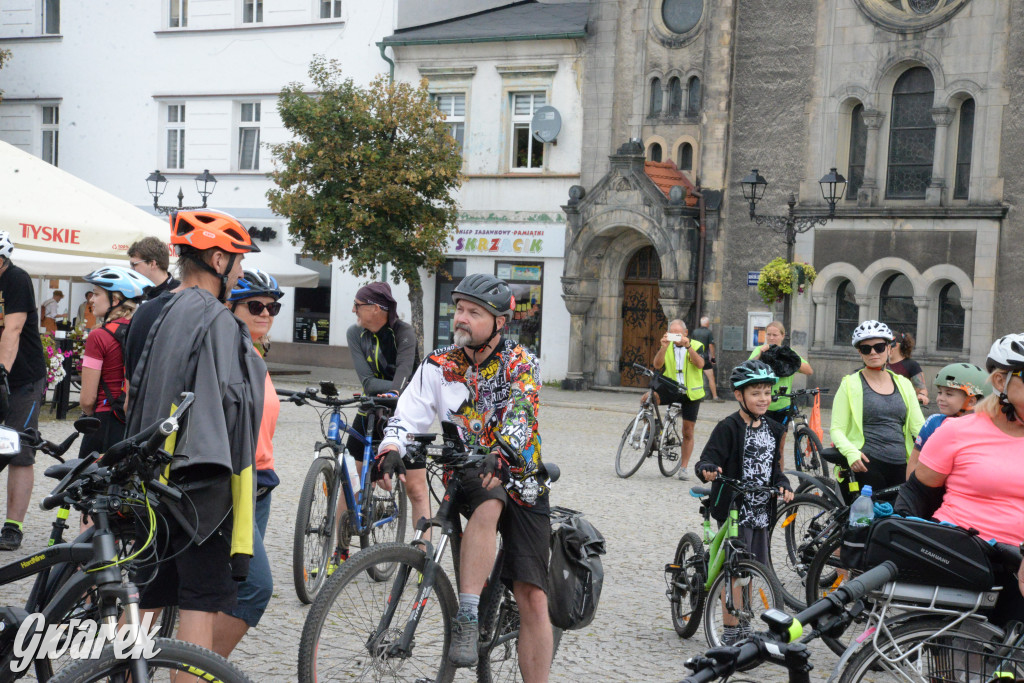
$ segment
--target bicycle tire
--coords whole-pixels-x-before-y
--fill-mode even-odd
[[[838,533],[825,540],[818,550],[810,564],[805,578],[806,604],[811,604],[821,598],[832,593],[842,585],[849,576],[842,568],[840,559],[835,553],[841,546],[841,528]],[[832,652],[840,656],[846,651],[850,638],[844,634],[837,636],[822,635],[822,639]],[[848,626],[847,632],[851,631]]]
[[[681,416],[677,415],[672,419],[667,418],[662,427],[658,445],[658,463],[661,473],[666,477],[671,477],[677,473],[681,466],[682,458],[681,452],[682,438],[680,427]]]
[[[788,607],[798,611],[807,607],[805,580],[809,567],[818,549],[825,539],[820,536],[833,518],[834,507],[823,497],[811,494],[797,494],[791,501],[779,507],[773,524],[769,530],[769,567],[774,573],[783,591],[783,598]]]
[[[368,492],[365,487],[362,495],[370,495],[370,504],[364,507],[364,524],[369,531],[360,535],[360,547],[364,550],[372,546],[387,543],[404,543],[407,519],[407,498],[403,483],[396,478],[392,491],[388,492],[371,484]],[[367,568],[368,575],[375,581],[384,581],[393,573],[395,566],[378,564]],[[395,518],[390,523],[375,527],[376,522],[389,516]]]
[[[703,563],[704,547],[701,539],[695,532],[687,532],[680,540],[676,549],[673,564],[682,567],[674,578],[668,576],[670,607],[673,626],[679,636],[683,638],[690,638],[699,627],[706,594],[703,587],[705,579],[704,575],[693,566],[696,561]]]
[[[823,447],[819,438],[809,427],[802,425],[794,429],[794,451],[797,463],[802,465],[799,469],[821,477],[827,481],[830,477],[828,464],[820,455]]]
[[[498,683],[523,681],[519,666],[518,646],[519,638],[519,613],[514,598],[510,601],[508,589],[503,589],[491,603],[491,607],[484,609],[480,615],[481,641],[476,671],[478,683]],[[563,630],[552,625],[552,662],[557,653]],[[485,633],[489,636],[484,642]]]
[[[304,604],[311,604],[326,580],[328,563],[333,551],[334,525],[327,523],[331,516],[330,503],[332,490],[336,485],[336,466],[333,459],[326,457],[316,457],[305,477],[297,507],[293,543],[292,574],[297,597]]]
[[[628,478],[638,471],[644,461],[650,454],[653,444],[656,427],[653,415],[645,411],[640,411],[630,422],[627,426],[620,441],[615,461],[615,467],[617,475],[622,478]],[[634,425],[637,429],[634,434]]]
[[[447,574],[440,566],[436,568],[433,593],[418,623],[411,655],[405,658],[381,656],[380,649],[393,641],[402,631],[416,598],[417,577],[422,576],[427,560],[425,553],[411,546],[400,544],[380,544],[354,555],[335,572],[314,601],[306,617],[301,636],[298,661],[299,682],[306,683],[352,677],[375,681],[405,681],[420,678],[448,683],[453,679],[455,670],[446,659],[451,636],[451,621],[457,610],[457,598]],[[375,582],[364,577],[368,566],[391,563],[409,568],[409,578],[403,590],[391,597],[395,582]],[[397,602],[394,621],[384,633],[376,633],[389,598]],[[425,662],[422,666],[415,664],[417,657]]]
[[[752,631],[761,630],[760,614],[772,608],[783,610],[785,605],[782,595],[782,590],[771,570],[761,563],[754,560],[744,559],[735,562],[730,572],[723,571],[716,577],[706,595],[704,607],[703,624],[705,634],[709,647],[718,647],[723,645],[722,637],[725,631],[717,625],[722,621],[723,604],[720,598],[726,579],[749,580],[744,585],[751,589],[742,591],[742,598],[748,602],[735,609],[741,612],[738,617],[738,621],[741,626],[749,626]]]
[[[884,634],[879,636],[881,652],[875,647],[872,639],[866,639],[856,653],[852,655],[839,679],[839,683],[859,683],[863,681],[882,683],[892,681],[928,683],[937,680],[948,680],[943,677],[930,675],[930,664],[935,663],[942,667],[942,662],[950,657],[950,652],[942,646],[961,647],[965,644],[979,641],[991,641],[1002,637],[1002,631],[986,622],[969,618],[954,626],[940,636],[933,635],[953,620],[928,616],[909,620],[893,627],[886,638]],[[926,641],[932,642],[938,647],[930,647],[927,643],[915,654],[908,656],[904,662],[895,665],[887,661],[885,657],[895,658]]]
[[[191,643],[158,637],[153,644],[156,655],[147,659],[151,680],[167,680],[163,677],[153,675],[159,670],[184,672],[197,677],[197,680],[228,683],[251,683],[251,679],[237,667],[219,655]],[[82,660],[61,670],[54,678],[50,679],[51,683],[92,683],[103,680],[112,675],[124,676],[130,673],[130,660],[117,659],[113,645],[107,645],[97,659]],[[127,680],[120,677],[116,680]]]

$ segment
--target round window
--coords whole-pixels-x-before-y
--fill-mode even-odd
[[[662,18],[667,28],[677,34],[684,34],[692,30],[700,21],[703,11],[704,0],[664,0],[662,4]]]

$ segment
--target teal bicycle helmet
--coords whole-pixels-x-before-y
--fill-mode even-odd
[[[136,299],[140,297],[150,288],[154,286],[153,282],[144,276],[131,269],[117,266],[106,266],[92,272],[83,278],[86,282],[96,285],[109,292],[115,292],[119,294],[125,299]]]
[[[759,360],[748,360],[735,367],[730,376],[730,382],[733,389],[740,389],[745,386],[757,384],[768,384],[773,385],[778,382],[778,378],[769,365]]]

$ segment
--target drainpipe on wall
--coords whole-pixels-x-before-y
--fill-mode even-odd
[[[389,84],[394,84],[395,62],[385,54],[386,47],[387,47],[383,41],[375,43],[379,49],[382,59],[389,64]],[[387,281],[387,263],[382,264],[380,281],[385,282]]]
[[[695,315],[694,326],[699,327],[701,318],[703,314],[703,292],[705,261],[706,239],[706,224],[705,199],[701,189],[699,178],[695,190],[692,194],[698,198],[699,218],[698,272],[697,273],[695,299]]]

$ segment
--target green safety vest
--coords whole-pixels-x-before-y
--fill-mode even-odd
[[[705,395],[703,370],[694,365],[687,354],[684,361],[682,384],[686,387],[686,395],[692,401],[701,400]],[[663,375],[678,382],[678,373],[676,365],[675,344],[671,342],[665,352],[665,360]],[[703,345],[699,342],[691,339],[691,348],[699,355]]]

